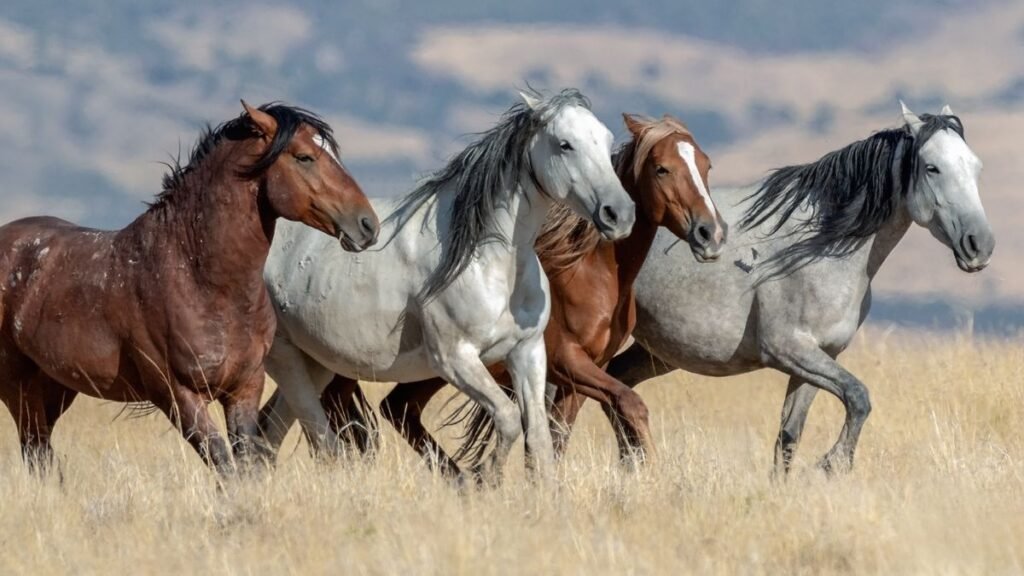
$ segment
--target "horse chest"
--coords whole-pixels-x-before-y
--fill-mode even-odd
[[[274,318],[268,305],[259,305],[250,312],[240,311],[231,306],[226,306],[217,311],[208,306],[199,307],[191,312],[177,316],[172,324],[169,361],[177,376],[187,385],[218,388],[230,387],[231,383],[250,374],[260,366],[272,342]]]
[[[456,330],[463,338],[476,344],[482,351],[485,362],[489,359],[501,360],[516,345],[524,340],[541,336],[548,321],[550,311],[548,282],[532,252],[529,258],[521,262],[512,270],[497,268],[475,270],[466,277],[467,281],[462,286],[472,288],[458,293],[454,290],[445,296],[447,316],[452,319]]]
[[[549,324],[546,337],[549,347],[560,345],[564,339],[569,338],[576,341],[596,363],[601,364],[610,360],[630,334],[635,323],[635,304],[631,290],[620,286],[611,268],[605,273],[601,273],[604,268],[593,267],[588,271],[576,270],[560,275],[552,280],[552,320]]]

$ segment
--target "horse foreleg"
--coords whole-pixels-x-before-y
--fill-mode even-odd
[[[418,382],[397,384],[380,404],[380,411],[383,417],[398,430],[405,439],[427,462],[431,466],[447,477],[457,477],[461,474],[457,465],[438,443],[422,423],[422,414],[427,404],[447,383],[442,379],[436,378]]]
[[[439,342],[443,347],[434,350],[431,355],[435,370],[442,379],[449,382],[484,408],[494,421],[497,437],[486,471],[483,470],[483,463],[478,459],[471,464],[475,474],[485,473],[496,481],[500,481],[511,448],[521,432],[520,410],[504,393],[479,357],[479,352],[467,346],[449,342]],[[540,397],[541,407],[543,407],[543,356],[540,371],[541,378]]]
[[[157,408],[164,412],[206,464],[216,470],[220,475],[225,476],[233,472],[234,468],[228,446],[220,434],[215,423],[209,414],[206,403],[199,395],[176,383],[172,382],[166,386],[166,393],[151,395],[150,399]]]
[[[506,366],[519,402],[526,444],[527,468],[544,476],[549,475],[553,468],[554,452],[546,406],[546,391],[547,355],[542,335],[522,342],[512,350],[506,361]]]
[[[790,378],[782,411],[780,428],[776,443],[774,469],[773,473],[777,478],[789,473],[794,453],[800,441],[808,412],[818,389],[797,377]]]
[[[244,470],[251,469],[255,466],[262,466],[269,462],[274,454],[263,440],[259,430],[258,419],[260,406],[259,404],[265,382],[265,374],[262,367],[229,395],[222,399],[227,427],[228,437],[237,465]]]
[[[818,347],[815,343],[802,341],[798,338],[790,338],[779,343],[769,342],[765,350],[766,364],[781,370],[809,384],[832,393],[842,402],[846,411],[845,423],[836,443],[818,464],[827,472],[846,471],[852,467],[855,451],[861,430],[871,411],[871,405],[868,391],[862,382],[836,362],[834,358]]]
[[[586,398],[583,394],[578,393],[570,383],[556,378],[549,374],[549,378],[553,380],[555,390],[553,403],[551,409],[551,430],[556,458],[562,457],[567,448],[573,427]]]
[[[649,412],[645,403],[637,393],[596,365],[587,353],[577,345],[570,345],[553,354],[551,375],[561,389],[573,389],[575,393],[599,401],[608,415],[616,435],[622,461],[628,464],[645,461],[654,457],[654,447],[649,425]]]

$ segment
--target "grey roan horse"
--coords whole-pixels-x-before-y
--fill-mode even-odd
[[[962,123],[946,106],[939,115],[916,115],[904,106],[902,127],[877,133],[809,164],[779,169],[754,188],[716,191],[715,200],[727,220],[740,222],[718,263],[696,265],[670,234],[660,233],[636,284],[638,322],[634,335],[639,343],[611,362],[608,373],[631,386],[678,368],[710,376],[725,376],[771,367],[790,375],[775,452],[775,473],[787,473],[815,393],[819,388],[838,396],[846,410],[846,422],[836,443],[819,464],[828,471],[850,468],[860,431],[871,409],[867,387],[835,360],[848,345],[870,309],[870,283],[885,260],[914,222],[928,229],[934,237],[951,249],[957,265],[966,272],[976,272],[988,265],[995,243],[980,200],[977,184],[982,164],[966,144]],[[552,411],[566,434],[580,403],[569,397]],[[620,437],[620,449],[625,455],[637,450]]]

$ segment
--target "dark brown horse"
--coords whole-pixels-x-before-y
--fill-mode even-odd
[[[24,458],[33,470],[46,470],[54,461],[50,438],[55,423],[79,393],[119,402],[151,404],[169,417],[206,462],[222,472],[232,469],[231,452],[243,463],[258,455],[257,415],[264,382],[264,361],[277,325],[261,275],[278,217],[300,221],[338,238],[345,249],[360,250],[376,242],[379,221],[359,187],[337,160],[336,146],[329,125],[307,111],[275,103],[256,110],[243,103],[246,113],[212,130],[207,129],[184,167],[175,164],[164,180],[164,191],[147,211],[123,230],[112,232],[91,230],[51,217],[28,218],[0,227],[0,396],[16,420]],[[219,433],[205,406],[215,399],[224,405],[231,451]]]
[[[553,210],[535,246],[551,285],[551,317],[545,333],[549,381],[555,385],[558,403],[585,397],[596,399],[614,418],[616,433],[642,448],[641,459],[652,452],[647,407],[637,393],[605,372],[603,368],[628,341],[636,320],[632,286],[660,225],[687,242],[698,261],[716,260],[727,230],[708,194],[707,179],[710,162],[684,124],[668,116],[660,120],[646,120],[630,115],[623,116],[633,139],[616,155],[616,169],[624,186],[637,205],[637,219],[630,237],[614,243],[601,240],[594,226],[563,207]],[[455,461],[445,455],[420,420],[427,402],[446,385],[440,380],[397,385],[381,405],[382,415],[398,428],[414,448],[449,474],[459,473]],[[338,376],[321,397],[336,429],[363,449],[371,445],[365,400],[355,382]],[[486,449],[492,429],[484,411],[472,414],[466,443],[454,457],[479,461]],[[568,435],[554,425],[556,450],[563,452]],[[463,421],[458,415],[449,421]]]

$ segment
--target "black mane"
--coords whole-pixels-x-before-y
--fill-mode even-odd
[[[799,268],[823,257],[841,257],[852,253],[885,224],[902,204],[916,174],[918,153],[923,145],[938,131],[950,129],[963,138],[965,134],[960,119],[955,116],[921,114],[923,124],[915,137],[908,127],[885,130],[826,155],[812,163],[781,168],[773,172],[748,199],[754,200],[739,224],[744,229],[755,228],[777,217],[768,234],[776,234],[796,211],[805,205],[811,209],[813,215],[799,227],[812,233],[775,255],[769,260],[773,275]]]
[[[181,165],[180,157],[171,159],[168,172],[163,179],[163,190],[151,206],[164,205],[187,188],[185,184],[186,176],[198,168],[206,157],[225,139],[235,141],[258,137],[259,133],[248,114],[244,113],[237,117],[212,128],[208,123],[203,129],[199,139],[189,155],[187,164]],[[278,125],[274,138],[263,154],[251,165],[240,170],[237,176],[247,179],[257,179],[278,159],[303,123],[313,127],[338,158],[338,149],[331,127],[317,115],[305,109],[274,102],[258,107],[275,119]]]

